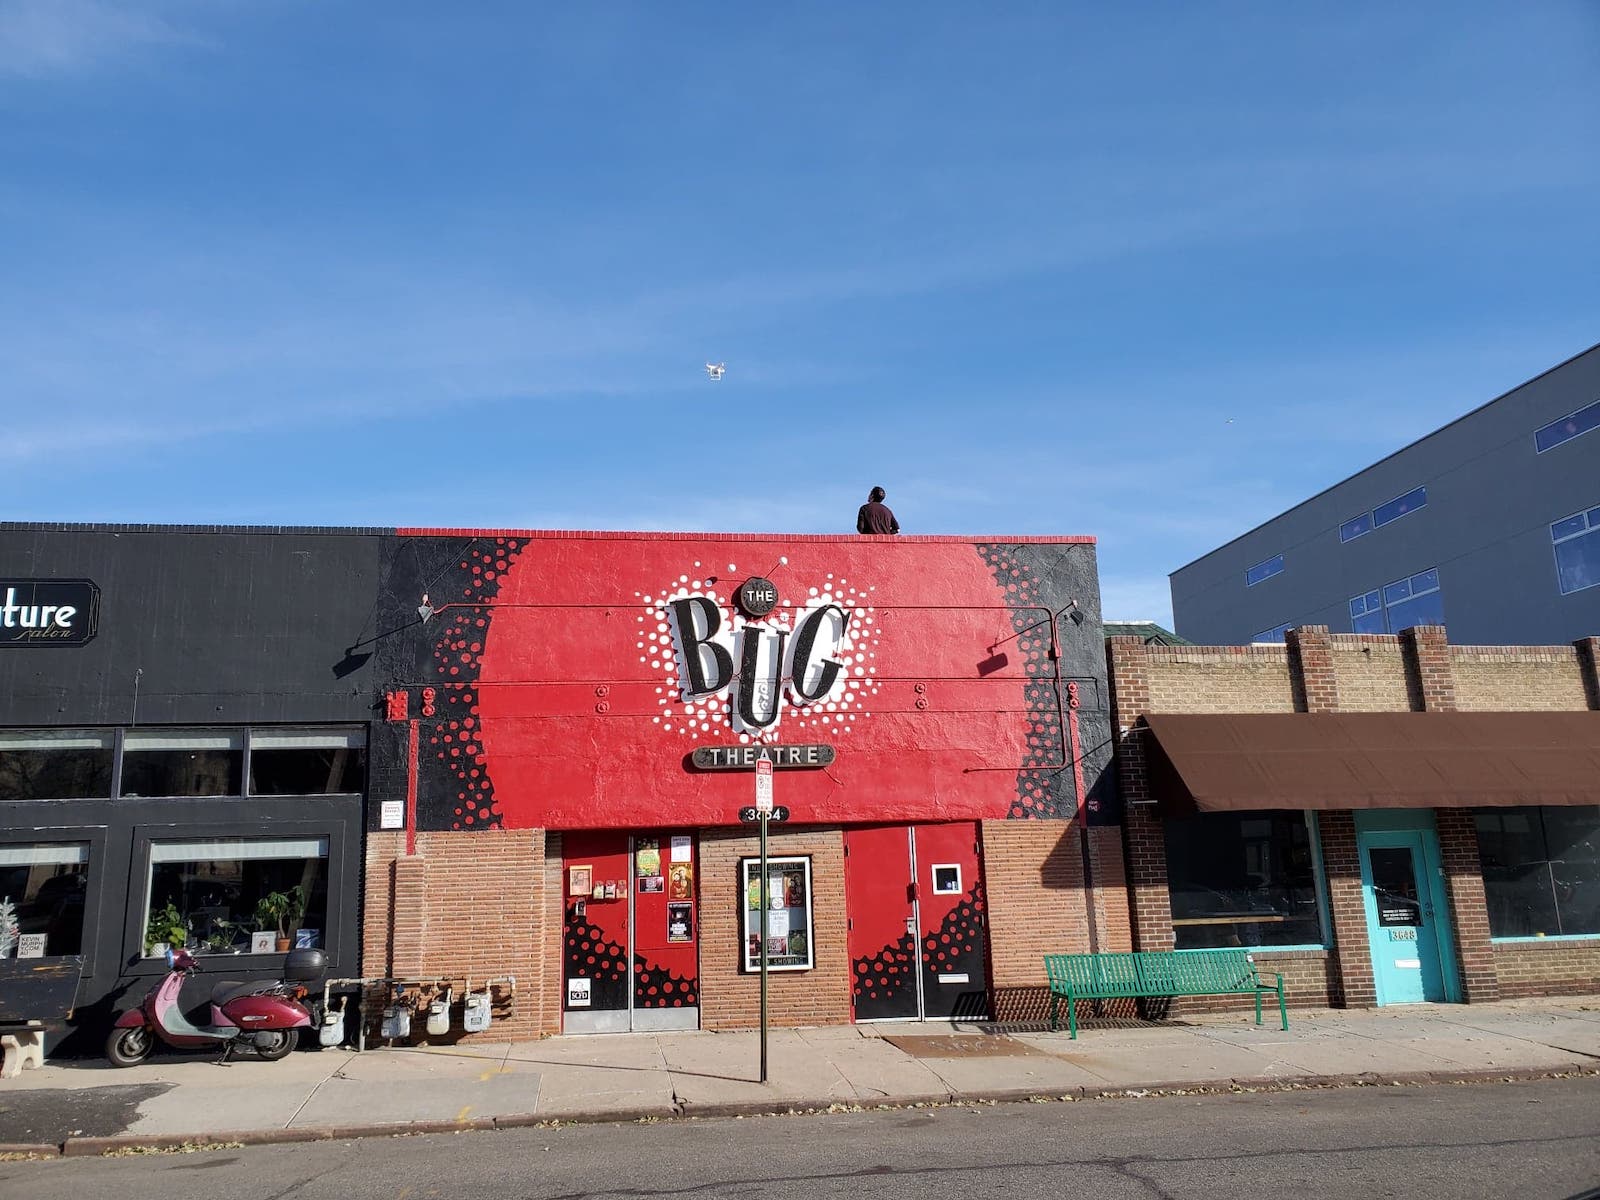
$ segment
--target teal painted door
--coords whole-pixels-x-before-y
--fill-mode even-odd
[[[1364,899],[1378,1004],[1382,1005],[1443,1001],[1450,998],[1446,974],[1446,955],[1448,915],[1438,879],[1436,842],[1431,830],[1389,830],[1364,830],[1359,837]]]

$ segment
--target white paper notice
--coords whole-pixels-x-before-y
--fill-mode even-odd
[[[380,805],[380,828],[386,830],[404,828],[404,801],[382,801]]]
[[[671,840],[670,855],[670,861],[676,863],[685,863],[691,861],[691,838],[687,836],[673,836]]]
[[[773,910],[768,913],[768,933],[770,937],[786,937],[790,929],[789,913],[785,910]]]
[[[18,941],[17,957],[20,959],[39,958],[44,957],[47,934],[20,934]]]

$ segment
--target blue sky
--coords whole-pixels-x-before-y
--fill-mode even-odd
[[[1108,617],[1169,619],[1168,571],[1600,339],[1600,3],[1450,5],[831,5],[314,3],[309,0],[0,0],[0,517],[19,519],[847,532],[868,487],[882,483],[907,532],[1097,535]],[[704,378],[705,360],[727,361],[723,383]]]

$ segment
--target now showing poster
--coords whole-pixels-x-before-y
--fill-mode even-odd
[[[689,943],[694,938],[692,904],[684,902],[669,902],[667,906],[667,942],[672,943]]]

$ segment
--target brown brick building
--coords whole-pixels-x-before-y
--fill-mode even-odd
[[[1342,635],[1314,626],[1288,631],[1287,644],[1216,647],[1150,644],[1136,637],[1111,637],[1108,646],[1135,944],[1150,951],[1239,944],[1257,947],[1259,964],[1284,973],[1292,996],[1304,1002],[1354,1006],[1419,1000],[1478,1001],[1512,996],[1600,990],[1600,725],[1595,638],[1567,647],[1451,647],[1441,626],[1421,626],[1396,635]]]

